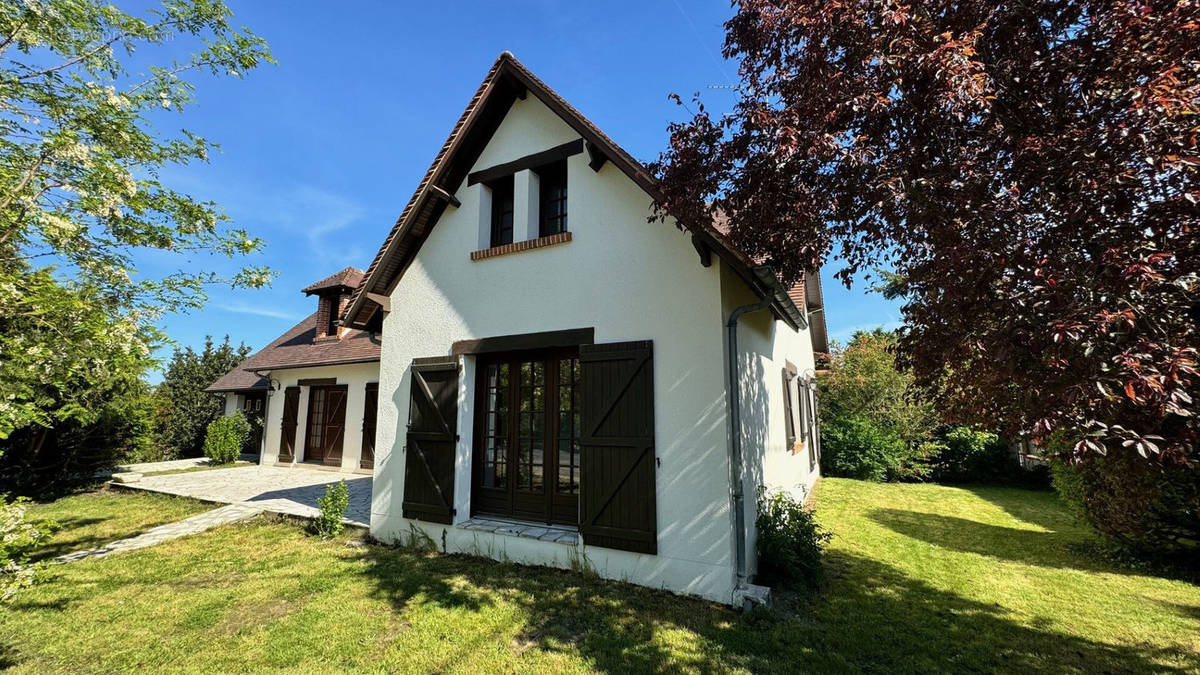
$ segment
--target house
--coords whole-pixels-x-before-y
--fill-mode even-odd
[[[349,267],[302,289],[303,294],[317,297],[317,310],[213,383],[205,391],[225,394],[226,415],[239,410],[258,422],[252,444],[260,448],[259,463],[266,465],[287,465],[302,462],[347,470],[370,472],[374,462],[374,428],[378,391],[380,351],[379,336],[368,331],[340,326],[337,320],[364,277],[361,270]]]
[[[657,188],[647,170],[506,52],[491,68],[370,265],[347,304],[341,323],[363,340],[378,341],[378,399],[371,532],[386,542],[428,537],[440,549],[532,564],[591,569],[602,576],[736,604],[755,594],[755,491],[760,484],[805,497],[819,474],[813,351],[827,351],[818,275],[791,289],[781,285],[774,273],[733,248],[711,223],[648,223]],[[286,410],[312,410],[313,382],[342,380],[347,365],[304,367],[267,357],[253,369],[283,386]],[[374,368],[374,360],[350,384],[347,420],[356,416]],[[302,324],[295,349],[319,351],[321,337]],[[348,420],[343,443],[355,444]],[[276,443],[268,421],[268,453]]]

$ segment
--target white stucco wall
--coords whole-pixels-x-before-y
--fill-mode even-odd
[[[264,426],[264,448],[259,461],[264,465],[272,465],[278,462],[284,395],[284,390],[290,386],[296,386],[299,379],[335,377],[338,385],[347,384],[347,397],[341,468],[348,471],[358,470],[361,453],[363,416],[365,400],[365,385],[370,382],[379,382],[379,363],[365,363],[270,371],[269,377],[278,388],[269,391]],[[300,394],[295,445],[295,460],[304,461],[304,453],[309,390],[309,386],[302,386]]]
[[[372,507],[372,533],[385,540],[407,537],[411,523],[401,517],[410,365],[412,358],[447,355],[454,341],[484,337],[594,327],[596,343],[653,339],[656,422],[658,556],[591,547],[581,548],[421,523],[416,523],[449,550],[563,567],[583,559],[601,575],[729,602],[733,581],[719,266],[702,267],[687,235],[668,224],[647,224],[651,199],[611,163],[593,173],[584,153],[568,158],[568,219],[573,242],[472,262],[468,253],[480,248],[483,187],[462,185],[454,192],[462,206],[447,209],[391,295],[391,311],[384,323],[377,458]],[[533,96],[517,101],[472,170],[485,168],[577,139],[577,135]],[[460,388],[456,484],[456,523],[470,517],[474,359],[467,357]],[[518,213],[514,229],[520,237],[522,219]]]
[[[815,366],[809,331],[805,328],[794,330],[784,322],[773,320],[771,312],[763,311],[743,315],[739,325],[738,340],[740,378],[742,443],[744,462],[743,487],[745,498],[745,522],[748,572],[752,575],[757,568],[755,518],[759,486],[787,492],[800,501],[806,500],[819,476],[819,464],[811,469],[807,451],[793,454],[787,446],[782,371],[790,361],[800,376],[811,377]],[[756,302],[756,298],[728,267],[723,267],[721,277],[723,313],[726,317],[738,306]],[[798,416],[798,403],[793,403]],[[795,434],[800,437],[798,423]]]

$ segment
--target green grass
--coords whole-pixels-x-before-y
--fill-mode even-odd
[[[45,546],[37,551],[35,559],[45,559],[82,549],[95,548],[113,541],[134,536],[159,525],[176,521],[216,507],[189,499],[151,493],[103,490],[68,496],[49,503],[36,503],[31,505],[28,514],[29,519],[39,523],[53,521],[61,528],[52,534]]]
[[[372,546],[352,547],[348,537],[325,541],[307,535],[293,522],[261,518],[133,553],[52,568],[48,580],[0,607],[0,664],[24,673],[164,669],[198,672],[259,670],[411,672],[746,671],[1010,671],[1023,672],[1200,671],[1200,586],[1106,567],[1080,553],[1090,536],[1070,520],[1052,494],[1013,489],[870,484],[826,479],[817,493],[819,519],[836,533],[827,555],[829,572],[819,595],[788,597],[785,608],[742,615],[717,605],[560,571],[520,567],[461,556],[438,556]]]

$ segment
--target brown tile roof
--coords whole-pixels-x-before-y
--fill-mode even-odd
[[[610,161],[655,199],[661,201],[656,181],[645,168],[578,111],[527,69],[510,52],[503,52],[490,69],[385,240],[345,312],[344,319],[347,325],[366,327],[380,307],[366,297],[368,293],[387,294],[412,259],[428,231],[436,222],[471,167],[515,100],[533,94],[584,138],[593,157]],[[684,222],[698,244],[717,254],[758,294],[774,296],[773,309],[777,316],[794,325],[803,321],[802,315],[770,273],[732,245],[709,223]]]
[[[317,313],[313,313],[267,346],[249,357],[236,367],[224,375],[205,390],[211,392],[234,391],[268,387],[265,379],[253,374],[254,369],[260,371],[378,361],[380,357],[380,344],[369,332],[355,329],[343,329],[341,340],[313,343],[317,329]]]
[[[310,295],[323,290],[341,288],[352,290],[358,287],[362,280],[364,275],[363,271],[351,266],[306,287],[301,292]]]

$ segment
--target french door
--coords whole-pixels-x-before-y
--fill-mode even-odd
[[[347,385],[333,385],[331,386],[311,386],[309,394],[304,460],[308,462],[318,462],[328,465],[340,465],[344,435],[347,391]]]
[[[577,348],[480,355],[476,391],[472,507],[474,513],[540,522],[576,525],[578,521],[580,412],[579,361]]]

